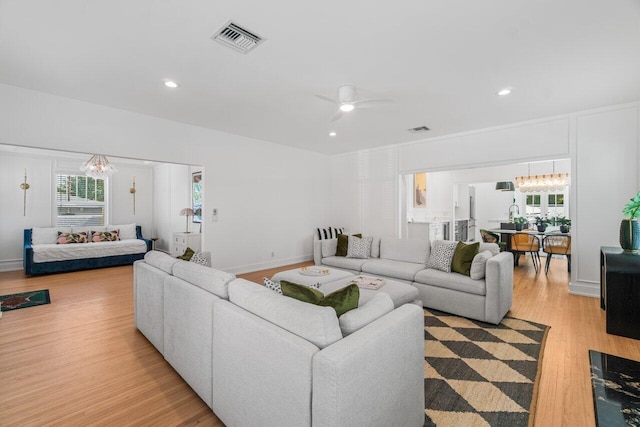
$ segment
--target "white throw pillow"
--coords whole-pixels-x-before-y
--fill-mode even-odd
[[[32,232],[31,241],[32,245],[49,244],[53,244],[57,243],[58,235],[58,231],[65,233],[71,233],[71,227],[47,228],[37,228],[33,227]]]
[[[488,250],[486,250],[477,254],[473,259],[471,266],[470,273],[470,278],[474,280],[479,280],[485,278],[486,266],[486,262],[494,255]]]
[[[278,282],[273,281],[265,277],[263,279],[263,283],[266,288],[275,292],[282,294],[282,291],[280,283]],[[305,285],[313,289],[319,290],[320,284],[321,283],[315,283],[317,284]]]
[[[191,262],[208,267],[209,266],[209,262],[202,252],[195,252],[190,259],[189,262]]]
[[[335,256],[337,251],[337,238],[333,239],[328,239],[322,240],[321,244],[322,248],[321,253],[322,253],[322,257],[328,257]]]
[[[134,222],[133,224],[115,225],[110,226],[115,229],[119,229],[119,235],[121,240],[133,239],[137,239],[136,232],[136,225]]]
[[[366,259],[370,257],[372,240],[374,238],[370,236],[359,238],[354,236],[350,236],[348,240],[347,258],[351,258]]]
[[[452,262],[458,242],[454,241],[437,240],[433,242],[431,253],[426,266],[428,268],[434,269],[449,273],[451,272],[451,266]]]

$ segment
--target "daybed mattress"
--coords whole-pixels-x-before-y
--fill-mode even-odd
[[[112,256],[144,253],[148,250],[145,241],[140,239],[128,239],[112,242],[96,242],[72,244],[45,244],[33,245],[33,262],[36,263],[60,261],[73,260],[91,258],[98,258]]]

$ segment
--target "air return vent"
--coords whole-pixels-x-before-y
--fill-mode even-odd
[[[264,39],[230,21],[225,25],[210,38],[221,43],[233,49],[246,54],[251,50],[264,41]]]
[[[409,132],[416,133],[425,132],[431,130],[426,126],[421,126],[417,127],[408,129]]]

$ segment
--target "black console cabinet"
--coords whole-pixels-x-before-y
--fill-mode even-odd
[[[601,308],[606,310],[606,332],[612,334],[636,339],[640,339],[640,254],[628,253],[617,247],[601,247]]]

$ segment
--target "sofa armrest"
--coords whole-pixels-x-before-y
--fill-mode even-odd
[[[31,241],[32,235],[32,229],[24,229],[23,257],[23,264],[24,270],[26,275],[31,275],[33,260],[33,250]]]
[[[312,426],[351,426],[355,425],[378,426],[400,425],[407,426],[422,426],[424,421],[424,321],[422,309],[416,305],[405,304],[350,335],[318,352],[313,356],[313,379]]]
[[[317,265],[322,265],[322,241],[320,240],[314,240],[313,244],[313,248],[314,264]]]
[[[151,239],[147,239],[142,236],[141,227],[142,226],[137,225],[136,228],[136,238],[145,241],[147,248],[147,252],[151,251],[152,249],[152,241]]]
[[[510,252],[502,252],[487,261],[485,282],[486,286],[485,311],[486,321],[491,323],[498,324],[510,309],[512,304],[513,292],[513,254]]]

